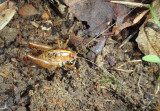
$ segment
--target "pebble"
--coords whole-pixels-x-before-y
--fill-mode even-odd
[[[4,52],[4,48],[0,48],[0,54],[3,54]]]
[[[26,18],[30,16],[35,15],[38,13],[37,9],[35,7],[34,8],[32,4],[27,4],[23,6],[18,10],[18,11],[21,17],[22,16],[24,18]]]
[[[6,41],[5,43],[5,47],[8,48],[10,48],[8,47],[12,44],[11,43],[10,41]]]

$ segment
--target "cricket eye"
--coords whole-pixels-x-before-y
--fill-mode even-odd
[[[74,56],[72,55],[71,56],[74,60]]]
[[[71,54],[70,57],[74,59],[75,57],[75,56]]]

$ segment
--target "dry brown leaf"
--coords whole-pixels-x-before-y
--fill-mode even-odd
[[[122,25],[117,24],[113,27],[112,32],[113,33],[116,35],[117,35],[124,29],[128,27],[132,26],[132,24],[127,22],[126,22]]]
[[[144,11],[137,16],[133,21],[133,25],[139,22],[146,14],[149,10],[146,10]]]
[[[146,15],[149,10],[146,10],[144,11],[137,16],[135,18],[133,21],[134,22],[129,22],[129,20],[125,22],[125,23],[121,25],[119,23],[115,23],[117,24],[113,27],[112,34],[113,32],[116,36],[117,35],[124,29],[128,27],[130,27],[136,24]]]
[[[132,8],[139,7],[144,7],[148,8],[149,4],[146,4],[134,2],[134,0],[124,1],[113,1],[115,0],[109,2],[115,3],[122,4]]]
[[[113,11],[114,12],[112,7],[109,2],[105,2],[102,0],[71,0],[73,1],[69,0],[64,0],[64,2],[68,7],[69,5],[69,13],[71,13],[78,19],[82,21],[86,21],[89,26],[88,32],[91,32],[93,34],[98,34],[106,28],[106,26],[107,22],[113,19],[114,17]]]
[[[159,31],[154,30],[154,28],[152,27],[146,27],[146,24],[151,23],[156,25],[155,21],[151,14],[147,16],[147,18],[143,25],[140,27],[140,31],[136,40],[136,41],[138,44],[139,49],[146,55],[155,55],[160,56],[160,35]],[[158,15],[160,15],[160,12],[156,10],[159,10],[160,5],[159,1],[154,1],[152,4],[152,9],[155,14],[155,16],[156,14],[159,20],[160,18]]]
[[[101,37],[98,42],[95,46],[91,47],[91,51],[87,54],[87,57],[89,60],[93,60],[94,61],[96,57],[100,52],[101,54],[101,52],[104,47],[106,39],[106,37]]]
[[[0,13],[7,8],[7,5],[8,1],[6,1],[1,4],[0,5]]]
[[[9,22],[13,17],[15,15],[17,8],[15,5],[15,3],[11,1],[7,1],[1,4],[0,5],[0,30],[2,30]]]
[[[33,15],[36,15],[38,12],[36,8],[31,5],[33,4],[27,4],[23,6],[18,10],[18,11],[20,15],[24,18],[26,18]]]
[[[82,43],[83,39],[81,36],[70,36],[70,40],[73,45],[76,46],[77,46]]]

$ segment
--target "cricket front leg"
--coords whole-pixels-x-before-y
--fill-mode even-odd
[[[76,67],[69,65],[65,64],[63,65],[74,70],[76,70],[76,72],[79,78],[80,78],[80,75]]]
[[[33,62],[42,67],[50,69],[54,67],[56,67],[48,61],[41,59],[37,57],[33,56],[29,54],[28,53],[25,57],[25,59],[29,72],[32,77],[33,75],[31,71],[28,63],[28,59],[32,60]]]
[[[56,80],[58,77],[57,72],[57,68],[61,67],[59,66],[58,64],[55,68]]]
[[[64,43],[63,49],[65,49],[69,41],[69,40],[68,38],[65,44]],[[60,49],[62,49],[59,39],[57,41],[59,48]]]
[[[65,49],[69,41],[69,39],[67,39],[66,43],[64,45],[63,49]]]

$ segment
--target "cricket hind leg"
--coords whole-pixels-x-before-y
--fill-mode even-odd
[[[61,67],[58,65],[55,67],[55,71],[56,79],[58,78],[57,69],[57,68]]]
[[[35,53],[38,55],[40,55],[37,53],[39,52],[34,49],[35,48],[36,48],[42,51],[45,51],[53,49],[53,47],[45,44],[40,44],[32,42],[30,42],[28,43],[30,47],[33,51]]]
[[[56,67],[48,61],[41,59],[37,57],[33,56],[29,54],[28,53],[25,57],[26,65],[27,63],[28,70],[31,76],[33,76],[32,71],[31,73],[30,67],[28,61],[28,59],[32,60],[33,62],[42,67],[50,69],[54,67]]]

